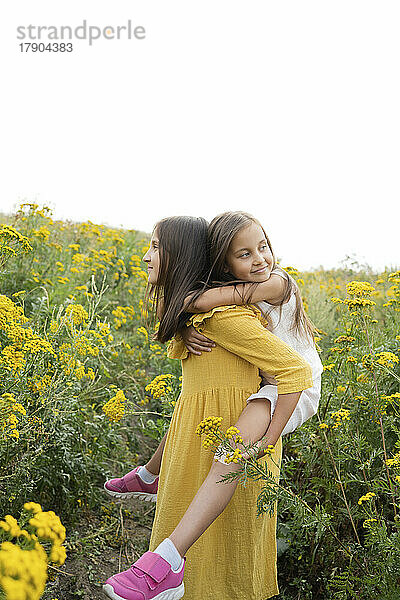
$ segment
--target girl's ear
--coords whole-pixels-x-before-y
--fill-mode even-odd
[[[229,269],[226,264],[225,264],[223,268],[223,272],[226,273],[230,272],[229,271]]]

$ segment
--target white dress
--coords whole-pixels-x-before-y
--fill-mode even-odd
[[[267,318],[270,325],[268,329],[302,356],[310,365],[312,369],[313,387],[303,391],[293,413],[282,431],[282,435],[291,433],[317,412],[319,404],[321,389],[321,375],[323,367],[314,343],[305,335],[296,334],[295,330],[291,329],[296,306],[296,298],[293,293],[288,302],[281,306],[275,306],[265,302],[259,302],[258,307]],[[247,399],[248,403],[257,398],[264,398],[269,400],[271,404],[271,419],[275,410],[278,394],[276,385],[266,373],[259,372],[263,380],[261,389]],[[280,275],[279,271],[273,272]]]

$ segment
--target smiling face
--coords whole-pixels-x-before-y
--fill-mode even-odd
[[[266,281],[270,276],[273,266],[274,260],[263,230],[261,226],[253,222],[248,226],[243,228],[235,235],[230,244],[226,257],[226,266],[229,271],[235,278],[243,281],[260,282]]]
[[[149,249],[143,257],[143,261],[146,262],[148,271],[148,283],[156,286],[158,278],[160,263],[159,242],[157,229],[155,230],[152,236]]]

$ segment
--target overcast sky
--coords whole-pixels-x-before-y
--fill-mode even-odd
[[[0,179],[0,211],[9,212],[23,200],[53,206],[56,218],[86,220],[148,231],[159,218],[175,214],[197,214],[209,219],[221,211],[242,209],[261,219],[282,262],[303,268],[337,266],[348,253],[378,269],[400,264],[399,223],[400,107],[400,5],[399,1],[338,0],[332,1],[274,0],[117,0],[67,0],[18,0],[3,7],[1,45],[4,58],[2,104],[2,175]],[[142,27],[137,38],[127,39],[127,30],[120,29],[122,39],[72,40],[73,52],[21,52],[20,43],[40,41],[28,38],[28,26],[54,28],[41,31],[42,42],[56,41],[54,27],[82,27],[86,19],[86,28],[96,26],[115,36],[118,26]],[[17,40],[17,26],[24,32],[26,38]]]

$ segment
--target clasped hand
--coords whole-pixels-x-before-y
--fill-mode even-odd
[[[183,340],[186,347],[189,352],[195,355],[201,355],[202,352],[209,352],[217,345],[213,341],[197,331],[193,326],[188,326],[190,327],[186,327],[180,332]]]

